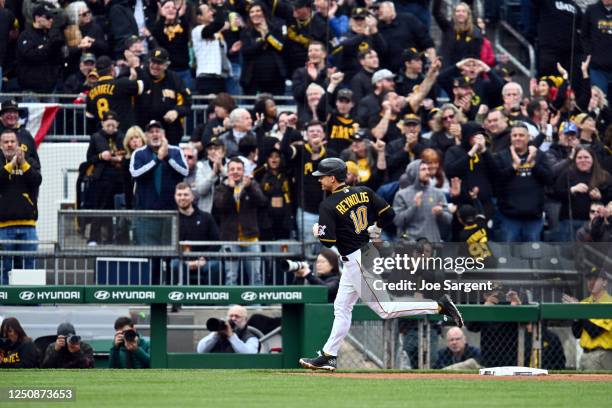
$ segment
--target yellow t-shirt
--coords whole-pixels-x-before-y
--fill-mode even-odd
[[[609,350],[612,350],[612,319],[589,319],[590,322],[604,329],[604,333],[594,339],[588,334],[586,330],[583,330],[580,339],[580,346],[585,349],[592,349],[601,348]],[[597,301],[594,301],[591,295],[579,303],[591,304],[612,303],[612,296],[606,293]]]

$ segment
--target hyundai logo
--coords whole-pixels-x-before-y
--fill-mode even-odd
[[[33,300],[35,297],[35,293],[31,291],[24,291],[19,294],[19,298],[22,300],[27,301]]]
[[[184,299],[185,295],[184,293],[176,291],[172,291],[174,292],[170,292],[168,295],[169,300],[175,301],[179,301]]]
[[[253,301],[257,299],[257,293],[250,291],[246,291],[248,292],[243,292],[241,295],[241,299],[248,302],[249,301]]]
[[[110,291],[100,290],[94,293],[94,298],[98,300],[106,300],[110,298]]]

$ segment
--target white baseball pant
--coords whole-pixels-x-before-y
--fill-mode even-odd
[[[362,298],[363,302],[382,318],[385,319],[438,313],[438,303],[434,301],[404,302],[386,300],[380,299],[380,293],[375,293],[368,282],[364,279],[361,267],[361,251],[358,250],[346,256],[349,260],[343,262],[344,269],[340,279],[338,292],[334,304],[334,321],[330,335],[322,351],[328,355],[337,356],[341,344],[344,338],[348,334],[351,324],[353,307],[359,298]]]

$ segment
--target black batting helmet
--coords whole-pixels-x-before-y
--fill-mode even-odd
[[[322,160],[318,165],[317,171],[313,172],[312,175],[317,177],[324,176],[334,176],[339,181],[343,181],[346,179],[347,171],[347,167],[344,161],[338,158],[327,158]]]

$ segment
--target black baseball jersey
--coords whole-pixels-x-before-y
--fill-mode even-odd
[[[114,78],[111,76],[102,76],[88,94],[86,104],[86,111],[89,118],[95,117],[100,123],[105,112],[112,110],[117,114],[119,121],[119,128],[124,132],[136,123],[134,112],[135,97],[141,93],[143,89],[142,81],[132,80],[126,77]]]
[[[335,245],[341,255],[347,255],[359,249],[369,241],[368,227],[376,223],[382,228],[393,221],[394,213],[392,208],[386,201],[376,194],[370,188],[361,186],[355,187],[341,186],[328,196],[319,206],[319,226],[318,237],[322,244],[328,247]]]

